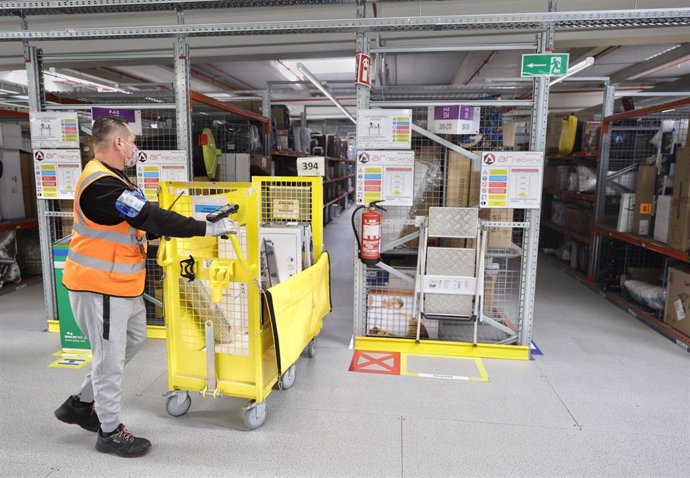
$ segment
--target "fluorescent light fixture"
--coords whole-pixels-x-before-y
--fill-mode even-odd
[[[681,44],[677,44],[675,45],[662,51],[652,55],[648,57],[644,60],[642,61],[647,61],[659,56],[676,49],[682,46]]]
[[[298,64],[302,64],[305,67],[312,73],[316,75],[325,74],[354,74],[355,70],[355,56],[347,56],[349,57],[315,59],[295,60],[282,60],[281,63],[289,69],[296,69]]]
[[[670,112],[675,111],[675,108],[670,108],[672,109],[663,110],[662,113],[666,113]]]
[[[552,86],[563,81],[564,79],[576,74],[585,69],[593,65],[595,60],[594,61],[594,57],[588,57],[581,62],[576,64],[569,68],[564,76],[555,79],[549,83],[549,86]]]
[[[99,92],[117,92],[121,93],[130,94],[132,93],[118,88],[117,88],[85,79],[63,74],[53,71],[44,72],[44,75],[48,75],[74,84],[88,86],[96,87]]]
[[[0,88],[0,94],[8,94],[13,95],[17,95],[20,93],[17,91],[11,90],[3,88]]]
[[[302,63],[297,63],[296,67],[301,73],[339,109],[343,112],[352,123],[356,124],[356,120],[348,110],[330,93],[318,80]]]

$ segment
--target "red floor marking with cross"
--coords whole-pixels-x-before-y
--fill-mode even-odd
[[[400,353],[365,351],[355,351],[348,371],[357,372],[379,374],[400,375]]]

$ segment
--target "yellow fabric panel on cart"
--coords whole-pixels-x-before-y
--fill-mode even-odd
[[[330,278],[330,266],[328,253],[324,252],[315,265],[284,281],[266,291],[266,298],[272,322],[279,372],[282,373],[295,363],[306,346],[321,330],[323,323],[323,318],[331,311]]]
[[[578,119],[576,115],[571,115],[565,118],[562,118],[561,123],[561,133],[559,141],[559,153],[565,155],[572,153],[575,145],[577,130]]]

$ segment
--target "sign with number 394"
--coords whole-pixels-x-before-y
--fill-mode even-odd
[[[325,176],[325,157],[321,156],[319,157],[311,157],[297,158],[297,166],[298,176]]]

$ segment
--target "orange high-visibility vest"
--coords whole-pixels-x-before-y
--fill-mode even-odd
[[[98,224],[88,219],[83,212],[80,205],[81,193],[96,180],[108,176],[116,178],[131,188],[131,186],[97,160],[91,160],[84,169],[76,185],[73,211],[74,221],[71,241],[63,273],[63,284],[68,290],[92,292],[121,297],[137,297],[143,293],[145,284],[146,237],[144,232],[133,228],[124,220],[117,225],[111,226]]]

